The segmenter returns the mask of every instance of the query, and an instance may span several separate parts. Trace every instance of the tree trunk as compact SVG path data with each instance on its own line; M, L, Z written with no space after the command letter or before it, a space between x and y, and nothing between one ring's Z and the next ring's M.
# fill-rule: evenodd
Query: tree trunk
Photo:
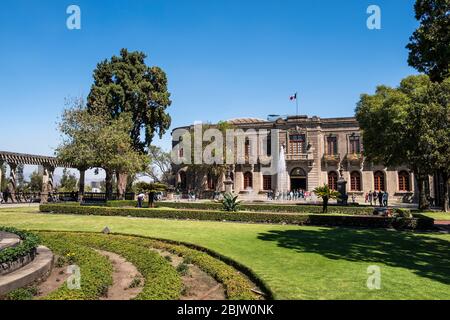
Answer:
M117 186L118 196L119 200L124 200L125 198L125 192L127 184L128 176L128 174L126 173L118 173L116 174L117 180Z
M328 199L327 195L326 197L325 195L323 198L323 213L327 213Z
M419 210L428 210L429 208L429 202L427 198L426 191L426 180L424 177L420 176L418 177L417 177L419 196Z
M150 192L149 195L149 203L148 207L150 208L154 208L154 198L155 194L154 192Z
M106 176L105 177L106 198L107 200L111 200L112 199L113 189L112 179L113 175L111 171L105 169Z
M442 172L443 183L443 200L442 198L443 204L443 211L445 212L449 212L449 190L448 186L450 181L449 176L450 175L446 172Z

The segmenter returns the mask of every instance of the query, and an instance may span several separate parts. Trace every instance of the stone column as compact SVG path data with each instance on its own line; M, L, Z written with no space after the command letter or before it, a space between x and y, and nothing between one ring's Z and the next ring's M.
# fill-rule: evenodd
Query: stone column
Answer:
M54 167L50 166L46 165L48 166L44 166L43 175L43 180L41 196L41 203L45 203L48 202L48 198L49 196L53 191L53 181Z
M9 196L12 201L12 202L16 202L16 174L17 164L13 163L8 163L8 164L10 168L10 175L8 184L7 188Z
M80 174L79 183L79 187L78 200L81 202L84 195L85 189L85 170L83 169L79 169Z

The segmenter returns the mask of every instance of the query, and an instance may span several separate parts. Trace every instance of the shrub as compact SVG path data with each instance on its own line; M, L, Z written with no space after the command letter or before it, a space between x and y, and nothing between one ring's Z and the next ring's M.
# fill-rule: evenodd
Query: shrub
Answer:
M223 201L222 199L223 210L229 212L236 212L239 210L240 204L241 202L237 200L238 198L237 194L235 197L234 195L230 193L226 193L224 196Z
M310 214L267 213L243 211L235 213L220 211L198 210L145 209L125 208L92 207L76 206L68 206L56 204L47 204L39 206L42 212L49 212L63 214L97 215L108 216L127 216L156 218L179 219L207 220L214 221L232 221L262 223L278 223L304 225L361 227L374 228L384 228L397 227L405 229L428 229L433 227L433 219L425 220L419 217L407 218L399 218L372 216L341 215L319 214L321 215Z

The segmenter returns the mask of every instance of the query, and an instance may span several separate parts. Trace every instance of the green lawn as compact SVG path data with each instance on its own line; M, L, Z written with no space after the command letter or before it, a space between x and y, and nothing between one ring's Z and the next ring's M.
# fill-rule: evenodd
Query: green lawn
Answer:
M425 212L420 214L427 216L436 220L443 220L450 221L450 213L440 212Z
M39 214L36 207L28 208L0 209L0 224L27 229L84 231L100 231L107 225L114 232L128 233L183 241L197 244L209 248L229 257L249 267L266 282L278 299L450 299L450 235L434 234L416 234L409 232L339 228L311 227L216 222L184 221L138 218ZM368 290L366 284L368 275L367 266L376 265L381 268L381 290Z

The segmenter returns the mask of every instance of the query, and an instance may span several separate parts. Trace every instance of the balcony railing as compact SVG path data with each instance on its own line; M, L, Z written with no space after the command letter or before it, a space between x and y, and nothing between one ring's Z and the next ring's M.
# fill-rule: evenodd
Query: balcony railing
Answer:
M323 159L325 162L331 164L335 164L340 162L340 154L338 153L334 154L324 154Z
M360 164L363 160L363 154L361 153L348 153L346 156L347 161L349 161L351 163Z

